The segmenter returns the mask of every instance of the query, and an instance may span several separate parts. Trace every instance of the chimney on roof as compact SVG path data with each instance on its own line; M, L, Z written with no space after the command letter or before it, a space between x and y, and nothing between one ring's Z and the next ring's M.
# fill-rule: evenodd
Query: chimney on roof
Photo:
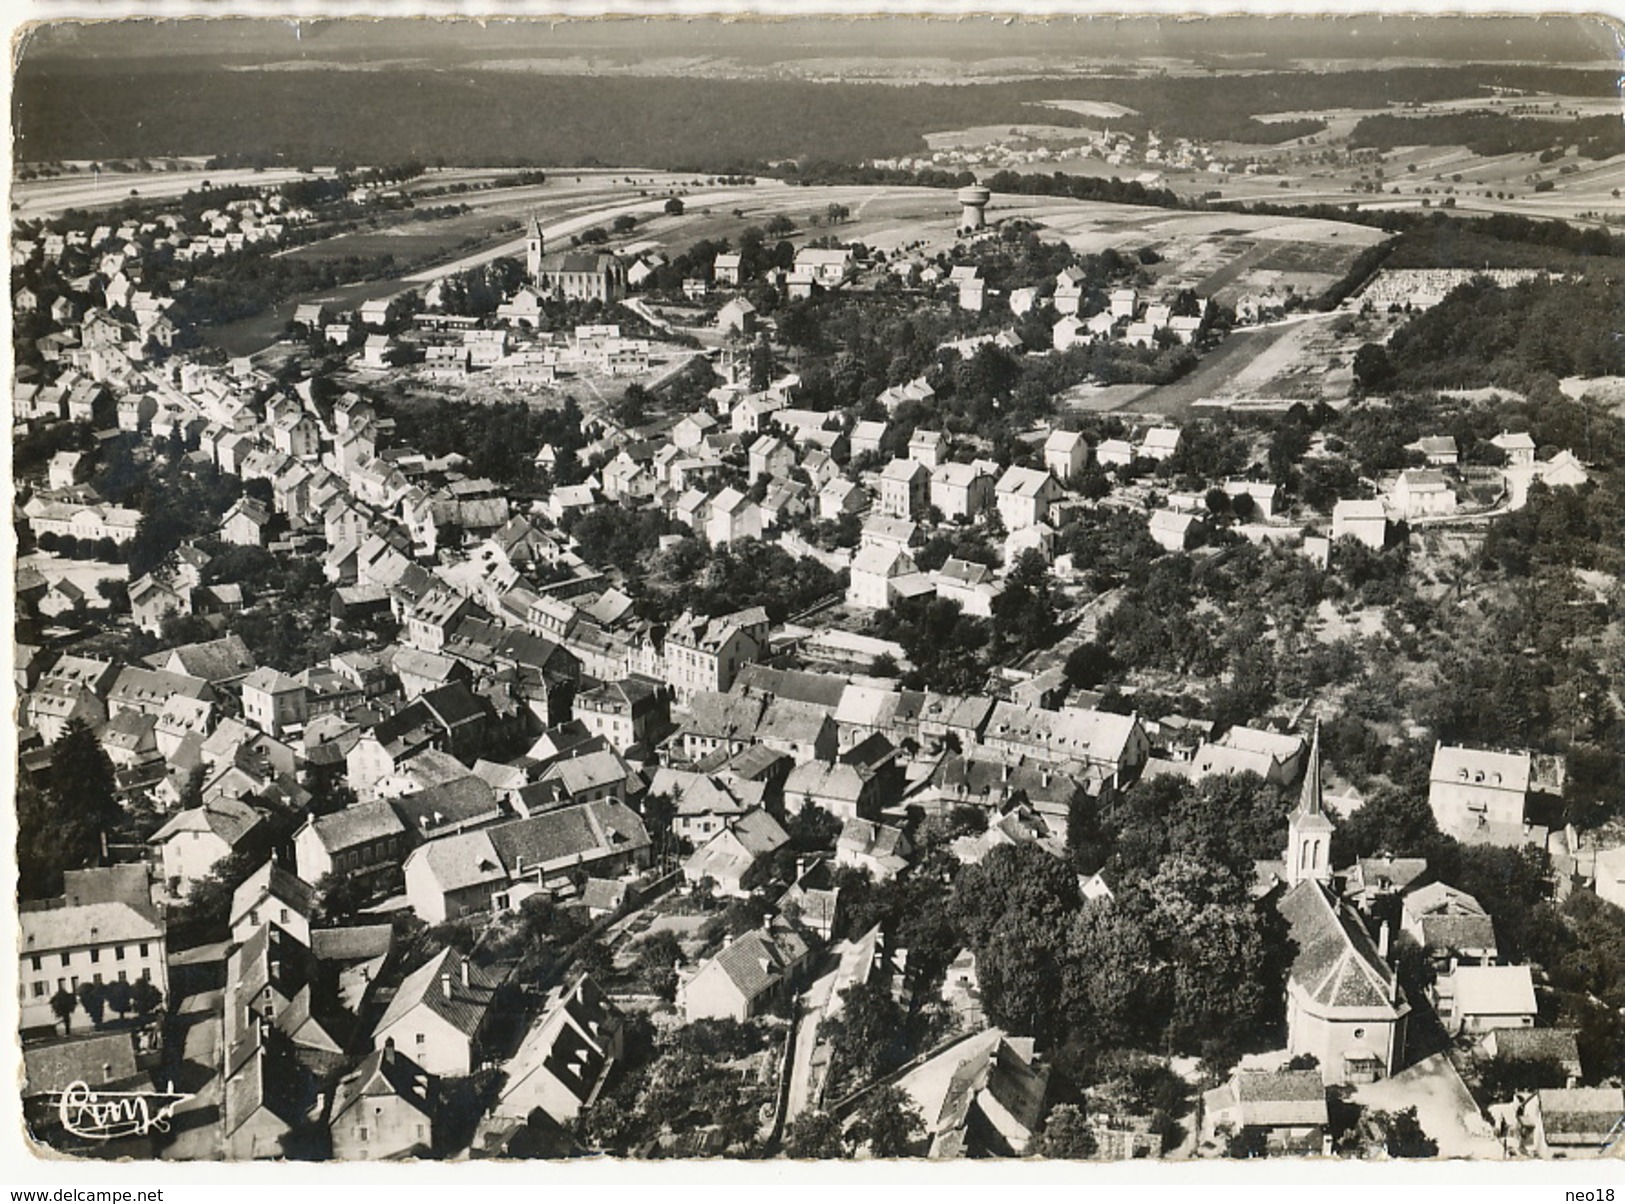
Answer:
M452 999L452 976L449 972L441 974L441 984L444 998L448 1001Z
M1390 941L1390 925L1385 919L1380 926L1378 941L1378 954L1384 961L1388 960Z
M465 958L461 963L461 972L462 984L466 989L470 984L470 975L469 962Z

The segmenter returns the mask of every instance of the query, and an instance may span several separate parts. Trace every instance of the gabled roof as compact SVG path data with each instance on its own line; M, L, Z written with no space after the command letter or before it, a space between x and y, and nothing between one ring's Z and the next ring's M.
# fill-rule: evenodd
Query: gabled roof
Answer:
M1264 1127L1325 1125L1327 1121L1326 1089L1319 1069L1273 1072L1237 1071L1231 1084L1237 1101L1240 1125Z
M551 867L567 863L573 864L622 852L630 852L648 846L651 838L639 817L622 803L607 799L566 807L488 829L491 844L509 873L518 874L536 866Z
M308 918L314 909L315 892L313 887L271 860L268 861L241 883L233 893L230 916L232 926L263 900L274 897Z
M78 948L109 943L161 939L164 931L153 919L125 902L103 902L20 913L22 935L20 951L27 954Z
M373 1031L375 1038L420 1007L433 1013L467 1036L473 1037L483 1022L500 980L497 975L469 962L454 948L447 948L406 977ZM466 963L468 982L463 981Z
M1536 1092L1543 1131L1548 1144L1600 1146L1615 1134L1625 1113L1625 1092L1619 1087L1596 1087L1592 1088L1547 1088Z
M502 1115L505 1105L527 1116L532 1108L532 1080L543 1072L564 1087L579 1106L591 1103L611 1067L611 1050L620 1015L592 978L584 975L558 993L541 1020L526 1037L512 1060L506 1066L507 1077L495 1111Z
M732 982L746 1000L752 1000L778 985L808 953L807 942L786 923L751 930L732 941L720 951L712 961Z
M1393 971L1378 954L1369 936L1352 915L1335 903L1320 883L1306 878L1282 896L1277 906L1288 924L1297 950L1290 972L1291 981L1312 1000L1325 1007L1383 1010L1400 1013L1407 1009Z
M189 809L175 814L150 838L148 843L161 843L183 832L210 832L233 848L262 821L259 814L251 807L235 799L221 798L199 807Z
M389 801L377 800L368 802L359 802L333 813L313 819L311 825L317 838L329 853L356 847L369 842L405 832L405 828Z
M387 1047L372 1052L336 1086L329 1118L330 1127L352 1109L371 1099L394 1097L403 1100L427 1118L434 1118L434 1078L394 1047Z
M405 827L416 834L427 837L474 823L495 820L501 813L494 790L486 781L471 773L392 800L391 805Z

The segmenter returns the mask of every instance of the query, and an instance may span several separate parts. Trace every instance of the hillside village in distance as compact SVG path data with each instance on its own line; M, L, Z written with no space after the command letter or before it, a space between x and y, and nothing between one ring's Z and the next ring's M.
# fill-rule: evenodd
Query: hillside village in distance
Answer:
M1378 239L1351 246L1323 290L1194 283L1126 219L1111 244L1082 252L1029 201L961 179L884 247L851 233L855 198L809 186L772 193L775 217L728 220L729 201L704 202L705 238L676 240L704 188L769 189L748 179L626 181L597 225L525 219L513 244L363 299L285 298L288 320L252 355L229 354L209 334L268 261L361 216L399 213L437 174L416 164L197 186L182 195L15 221L10 247L18 342L14 406L23 1097L33 1139L73 1155L178 1160L641 1157L1204 1159L1291 1157L1577 1159L1625 1157L1625 815L1620 814L1621 430L1618 347L1522 389L1423 381L1441 327L1522 321L1518 304L1585 305L1601 283L1575 267L1382 266ZM1127 387L1168 387L1280 324L1325 333L1324 360L1282 366L1302 388L1104 405ZM70 1084L175 1096L169 1129L98 1143L61 1121ZM532 172L502 185L547 190L572 173Z

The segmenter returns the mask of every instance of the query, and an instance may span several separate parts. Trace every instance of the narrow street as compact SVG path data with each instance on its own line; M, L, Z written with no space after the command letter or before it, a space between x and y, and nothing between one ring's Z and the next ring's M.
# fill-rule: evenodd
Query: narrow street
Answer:
M158 1156L164 1161L190 1161L219 1159L223 1154L222 1047L222 1019L216 1009L183 1017L186 1027L181 1062L173 1090L191 1092L194 1097L176 1106L171 1122L175 1138Z

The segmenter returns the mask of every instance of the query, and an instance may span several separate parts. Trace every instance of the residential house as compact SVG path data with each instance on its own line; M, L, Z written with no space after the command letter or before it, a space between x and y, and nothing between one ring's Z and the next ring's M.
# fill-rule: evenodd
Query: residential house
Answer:
M1532 465L1536 458L1536 444L1527 432L1510 433L1504 431L1491 439L1491 443L1505 454L1508 466L1517 467Z
M890 428L887 422L879 420L857 422L849 435L849 450L854 459L861 456L879 454L881 443Z
M899 828L856 817L845 822L836 844L835 857L836 864L867 871L875 881L885 881L907 870L914 850L905 833Z
M1450 1034L1481 1033L1496 1029L1532 1028L1538 1014L1530 968L1525 966L1458 965L1451 972L1438 978L1433 987L1435 1007L1441 1022Z
M236 1162L260 1159L284 1159L288 1153L284 1141L305 1123L314 1101L308 1074L297 1062L287 1044L257 1025L250 1025L240 1043L226 1050L221 1105L222 1154Z
M1603 1157L1606 1151L1619 1149L1617 1138L1625 1121L1625 1091L1617 1086L1604 1087L1547 1088L1536 1091L1523 1109L1521 1118L1530 1135L1530 1150L1535 1156L1555 1160L1577 1160Z
M748 538L760 538L762 533L762 516L760 507L735 488L727 487L711 499L705 527L708 540L717 546Z
M1088 462L1090 445L1080 432L1056 429L1049 434L1044 443L1043 452L1045 468L1055 479L1064 484L1069 483L1081 475Z
M259 667L243 679L241 690L244 719L253 726L273 736L279 737L291 730L302 729L308 718L307 688L303 681L267 667Z
M1165 550L1171 552L1183 552L1194 546L1202 528L1194 514L1159 508L1151 514L1149 520L1149 533L1152 540Z
M819 516L822 521L836 521L847 515L856 515L869 506L869 497L859 485L843 477L835 477L822 486L818 493Z
M706 618L686 612L671 624L661 646L663 679L673 690L678 704L686 704L700 691L727 692L744 666L758 659L767 646L765 613L759 617L754 610L713 618Z
M684 880L694 886L710 880L718 894L736 897L747 897L755 886L771 871L769 857L789 843L789 836L771 814L761 809L755 809L730 821L714 836L698 848L683 865Z
M263 925L273 923L296 940L307 946L310 942L310 921L317 905L314 887L269 859L234 890L229 915L229 923L232 940L237 943L244 943Z
M1387 517L1382 503L1378 500L1344 499L1334 505L1332 519L1332 538L1334 542L1346 538L1352 538L1370 548L1380 551L1386 545L1387 531Z
M923 466L929 470L934 470L945 462L948 448L947 438L941 431L918 428L912 433L907 450L907 458Z
M1138 449L1138 455L1143 458L1160 462L1169 459L1178 451L1181 440L1181 431L1175 427L1150 428L1145 434ZM1146 337L1149 342L1149 331Z
M1408 469L1400 473L1391 492L1394 509L1401 518L1408 520L1429 516L1446 515L1456 512L1457 496L1449 478L1436 469Z
M302 1062L317 1070L335 1070L352 1038L354 1018L339 1005L331 974L315 958L309 947L273 922L262 922L229 954L226 965L225 996L222 1007L222 1034L227 1051L240 1047L248 1038L249 1030L263 1027L286 1039Z
M572 805L473 831L427 841L408 856L405 867L406 894L416 914L430 923L441 923L470 912L507 911L537 892L564 894L576 891L575 874L613 879L648 867L651 845L647 830L635 813L619 802L607 799L596 802Z
M787 755L797 762L834 760L837 752L837 730L835 721L827 709L800 704L786 698L776 698L769 703L758 724L755 736L758 743Z
M940 465L932 472L930 482L930 502L949 520L973 520L993 505L994 481L981 462L968 464L948 463Z
M629 677L579 691L572 699L573 717L586 725L588 730L607 739L612 747L623 754L638 746L650 747L670 728L670 700L665 690L656 683L643 678Z
M1198 778L1214 774L1255 773L1273 785L1286 786L1296 781L1304 767L1305 744L1301 736L1294 733L1280 733L1234 724L1218 742L1201 744L1192 760L1193 775Z
M1005 471L995 485L995 499L1003 524L1009 532L1048 521L1050 506L1061 497L1063 492L1049 472L1013 466Z
M1481 1047L1486 1057L1499 1058L1508 1063L1545 1063L1559 1067L1566 1076L1565 1086L1572 1087L1579 1085L1582 1073L1576 1030L1524 1027L1492 1029L1484 1034Z
M1033 1038L1013 1037L995 1027L967 1037L911 1069L895 1082L898 1089L909 1099L924 1120L925 1133L912 1153L936 1160L954 1160L979 1157L1006 1158L1023 1156L1040 1126L1048 1091L1049 1070L1036 1059Z
M1457 964L1492 965L1498 960L1498 945L1493 920L1473 896L1442 883L1430 883L1405 895L1401 902L1400 930L1426 952L1437 969L1447 971Z
M888 608L896 595L896 583L898 579L917 574L915 562L906 552L898 548L886 546L862 547L851 562L846 599L847 605L862 609L877 610Z
M431 1155L434 1131L439 1104L438 1080L396 1048L388 1047L373 1051L335 1086L327 1119L333 1158L340 1160L384 1160Z
M447 948L406 977L372 1032L372 1042L375 1050L399 1050L429 1074L447 1077L465 1077L480 1066L492 999L499 984L499 975L485 967L474 965L454 948Z
M1276 485L1266 482L1234 479L1224 481L1222 488L1231 502L1233 512L1238 520L1271 521L1275 515L1275 508L1278 491Z
M551 992L539 1023L529 1030L514 1057L506 1064L503 1086L491 1113L496 1117L527 1120L537 1108L558 1124L569 1125L598 1099L600 1092L624 1054L624 1019L594 980L585 974Z
M900 519L911 519L923 515L929 503L931 472L927 467L912 459L897 459L888 464L879 477L879 510L884 515Z
M806 762L795 766L785 781L783 791L786 812L792 814L811 804L844 821L871 816L878 810L882 783L878 776L847 763Z
M739 297L729 301L719 310L717 318L717 330L724 334L734 334L747 337L754 333L756 326L757 310L747 298Z
M336 812L308 818L295 833L293 840L295 865L299 877L314 884L329 874L338 874L364 883L375 889L386 888L398 882L400 869L409 851L410 835L394 808L385 800L356 802Z
M1528 752L1500 752L1445 745L1437 742L1430 770L1429 804L1441 832L1463 841L1511 846L1543 841L1545 832L1527 823L1534 761Z
M177 899L185 897L195 882L204 877L219 863L238 850L248 848L261 827L261 816L251 807L235 799L222 798L175 814L149 838L148 844L157 851L170 896Z
M270 542L271 509L257 497L243 496L236 500L219 524L219 538L243 548L261 548Z
M701 1019L733 1019L742 1023L777 1007L787 1005L812 950L806 938L786 921L770 921L730 941L721 951L678 985L677 1003L689 1024Z

